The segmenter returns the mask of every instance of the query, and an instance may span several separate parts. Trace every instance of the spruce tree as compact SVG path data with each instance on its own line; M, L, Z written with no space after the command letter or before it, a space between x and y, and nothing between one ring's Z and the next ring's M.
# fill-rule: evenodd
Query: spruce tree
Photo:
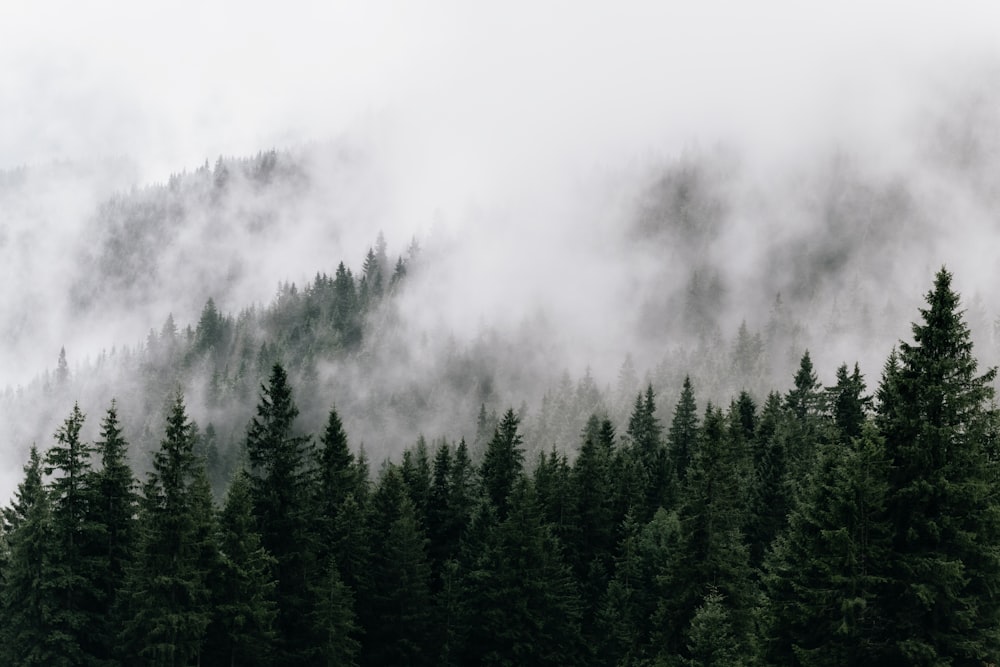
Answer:
M697 445L698 429L697 409L692 384L689 376L685 376L681 392L668 433L668 443L671 465L678 480L682 483L686 478L688 468Z
M749 647L750 616L752 601L748 550L742 533L745 520L740 487L739 455L727 433L725 415L709 403L704 417L697 450L694 454L678 512L681 528L680 539L671 559L672 565L661 577L666 595L660 602L657 617L661 654L666 657L685 653L687 640L684 636L698 607L711 589L724 596L729 607L736 639L745 650Z
M884 583L884 567L890 550L890 534L884 513L888 465L882 440L870 425L861 437L848 444L834 443L822 445L818 462L806 481L790 516L788 532L777 538L766 560L764 582L768 597L766 656L771 664L833 665L884 665L883 627L878 598Z
M882 596L891 646L890 661L910 664L989 663L1000 660L1000 598L995 591L1000 571L1000 520L986 444L996 415L991 405L995 368L979 375L970 334L959 308L959 295L951 289L951 274L942 268L937 274L919 323L913 324L913 343L900 343L898 361L890 358L879 394L879 422L890 462L887 513L893 535L888 584Z
M127 459L128 444L124 437L118 417L116 401L112 401L102 422L99 440L94 445L101 464L100 469L94 472L91 484L94 504L90 510L100 538L95 555L95 586L100 594L102 614L101 626L96 632L95 640L101 646L99 657L106 659L121 659L117 634L124 621L121 616L122 608L119 602L124 579L135 550L136 531L135 518L137 507L136 483Z
M178 391L167 415L165 436L153 460L153 469L144 487L139 520L139 541L135 558L128 572L125 605L126 622L122 634L128 648L127 663L176 667L188 664L200 655L211 616L206 551L210 549L210 523L206 525L206 515L211 516L210 497L203 464L194 456L193 423L188 419L182 395Z
M523 469L523 459L522 438L518 430L519 420L512 408L508 409L503 418L496 428L493 436L488 444L480 470L483 490L486 498L491 504L496 517L501 521L506 518L509 507L509 497L516 481Z
M100 593L97 588L95 562L98 528L91 516L92 497L90 460L91 446L81 439L80 432L86 417L75 404L70 415L55 434L55 444L46 452L44 472L53 476L49 490L52 513L51 533L52 547L48 585L57 602L52 611L52 637L53 660L78 665L96 660L94 641L103 617L99 605Z
M627 432L630 442L630 449L640 471L642 488L641 507L638 516L640 520L647 521L659 507L666 507L670 505L671 475L667 454L662 441L662 427L655 414L655 395L650 384L644 393L638 394L629 422Z
M507 517L490 531L466 579L466 605L469 611L468 633L463 660L464 664L517 665L577 665L583 656L583 644L580 632L581 603L569 569L562 556L561 547L544 522L530 481L520 476L510 496Z
M286 373L281 364L274 364L267 385L263 387L257 411L248 428L246 446L251 478L251 496L263 547L275 558L276 598L278 609L277 627L280 643L277 664L296 664L304 659L310 648L308 616L314 603L309 583L316 570L314 539L310 526L311 475L308 467L310 448L309 438L301 435L295 430L294 421L298 414Z
M41 461L36 448L32 445L28 462L24 468L24 478L17 488L15 502L4 511L5 537L9 554L0 595L3 623L0 627L0 654L3 664L44 667L48 665L74 666L62 653L59 638L55 633L53 611L60 603L52 591L52 524L51 507L47 492L43 487Z
M317 557L320 563L325 563L333 555L329 549L335 540L335 527L340 509L348 496L357 493L357 475L354 467L355 459L349 449L347 436L335 407L330 409L326 427L319 443L317 479L313 489L314 517L319 547Z
M274 599L275 583L272 575L273 559L263 547L253 518L249 476L241 469L236 474L230 484L224 505L219 516L219 566L215 584L213 635L213 653L207 656L220 664L269 665L274 650L276 607Z

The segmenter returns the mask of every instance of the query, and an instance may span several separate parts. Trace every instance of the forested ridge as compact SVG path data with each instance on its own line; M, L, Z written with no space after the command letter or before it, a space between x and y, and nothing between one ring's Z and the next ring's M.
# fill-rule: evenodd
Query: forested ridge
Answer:
M332 665L886 665L993 664L1000 656L1000 503L995 496L998 422L993 400L994 370L979 371L951 274L940 270L907 342L898 343L871 389L856 365L837 368L835 385L823 387L806 351L789 389L757 397L744 390L725 404L699 401L697 384L685 378L668 420L657 417L662 401L651 385L636 395L627 417L619 423L604 410L581 420L577 445L568 452L527 443L517 408L495 415L481 405L474 443L419 436L400 458L373 462L350 440L335 406L328 406L324 429L310 434L301 426L298 400L321 400L290 380L285 359L271 359L241 439L214 501L210 470L221 471L211 433L191 420L187 398L175 387L160 417L148 474L137 480L117 403L108 405L93 443L80 436L87 417L75 406L44 449L32 447L14 498L3 512L0 606L0 662L13 665L327 664Z

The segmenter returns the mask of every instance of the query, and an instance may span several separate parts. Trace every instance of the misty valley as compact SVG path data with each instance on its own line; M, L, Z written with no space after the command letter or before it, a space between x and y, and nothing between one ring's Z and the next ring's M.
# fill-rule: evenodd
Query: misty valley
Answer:
M509 273L560 302L582 291L592 303L573 312L518 302L524 288L498 277L500 295L472 276L484 256L441 231L393 245L376 228L359 255L302 265L354 228L340 202L374 170L366 155L327 145L219 161L99 200L83 217L59 292L67 322L54 368L6 388L0 398L4 461L13 470L0 533L0 664L21 665L837 665L993 664L1000 656L1000 500L997 496L1000 420L995 403L995 332L981 295L963 301L956 286L965 267L929 266L909 295L912 267L885 262L937 233L918 205L922 190L835 158L803 195L801 226L750 247L744 205L776 215L773 206L747 194L728 156L690 153L642 175L611 227L581 246L587 272L543 243ZM43 318L31 293L9 295L2 335L12 351L48 343ZM31 212L33 181L77 176L4 172L0 200ZM467 323L446 314L452 298L470 313L493 309L514 316ZM103 340L91 347L82 332L128 336L138 323L149 331L136 343ZM251 296L273 269L285 276L267 302ZM615 279L609 284L586 283L584 274Z

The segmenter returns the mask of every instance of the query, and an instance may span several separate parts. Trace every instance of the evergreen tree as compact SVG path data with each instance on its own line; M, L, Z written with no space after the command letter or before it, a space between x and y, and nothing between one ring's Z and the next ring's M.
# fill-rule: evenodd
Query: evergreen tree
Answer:
M372 530L373 554L371 568L370 606L364 621L365 633L361 665L403 664L414 665L431 665L436 659L431 643L431 612L430 569L426 554L426 538L419 523L398 467L391 465L385 468L373 499Z
M750 509L746 529L751 564L756 568L760 567L766 553L773 541L785 527L792 502L791 485L788 475L789 471L786 449L786 420L780 396L772 391L765 403L751 447L752 478L748 504Z
M95 660L93 638L101 623L94 557L98 541L97 529L90 510L92 499L90 459L91 447L81 439L80 434L85 418L78 405L74 405L72 412L55 434L56 442L45 455L45 475L55 475L50 483L52 549L47 584L57 603L52 610L51 641L54 661L81 665Z
M316 487L315 510L316 514L315 518L319 525L319 540L321 545L331 545L335 539L334 528L339 510L348 496L356 493L357 476L354 467L354 456L349 450L347 437L336 409L331 408L325 430L320 440L318 463L318 483ZM320 557L322 561L328 560L329 555Z
M830 396L829 405L837 432L842 443L848 444L855 438L860 437L865 419L865 413L869 400L864 394L865 386L859 367L855 364L853 373L849 374L845 363L838 368L836 375L837 384L827 390Z
M600 420L595 416L591 417L584 432L583 443L572 470L573 496L576 505L573 514L579 528L571 533L573 540L567 543L567 556L581 585L581 596L584 603L584 630L588 637L597 632L594 615L605 592L613 565L612 561L615 549L615 531L611 490L613 485L611 466L614 446L614 427L608 419Z
M510 494L507 517L490 531L466 579L466 606L470 612L463 664L510 665L573 665L579 663L583 655L580 627L580 601L568 567L564 562L558 542L544 524L531 483L521 476Z
M178 391L172 403L166 422L166 434L153 458L153 469L145 485L139 519L139 541L136 555L127 576L126 621L123 633L129 652L127 663L177 667L188 664L200 655L211 614L206 552L211 549L211 504L203 466L194 455L193 424L188 419L182 395Z
M360 631L355 622L353 594L351 590L341 581L337 564L331 557L322 569L322 575L316 587L317 603L309 621L317 637L309 664L330 667L352 667L357 664L356 659L361 646L356 637Z
M253 518L249 476L241 470L235 474L228 490L225 503L219 517L219 566L215 584L213 651L207 656L219 664L270 665L275 637L274 624L276 616L276 606L274 601L275 583L272 576L273 559L263 547Z
M821 448L819 461L807 480L791 514L788 532L779 536L767 558L764 581L768 594L769 608L767 653L771 663L813 665L884 665L883 629L877 597L884 582L884 567L890 547L890 536L884 512L888 464L881 439L870 426L863 436L847 444L827 444Z
M687 471L696 447L696 442L698 435L698 424L697 409L692 385L689 376L685 376L681 392L668 433L669 452L673 471L681 483L686 479Z
M597 648L597 664L642 665L651 664L661 643L662 632L654 630L654 619L665 593L665 576L675 565L673 560L678 550L681 528L676 512L660 509L645 526L638 525L631 513L627 515L622 531L624 536L617 550L614 575L608 586L598 614L598 626L603 628L600 644Z
M638 518L643 521L647 521L659 507L666 507L670 505L671 472L662 440L662 428L655 414L655 395L650 384L644 394L640 393L637 397L627 430L630 442L630 449L642 474L641 482L642 486L641 506Z
M752 663L734 633L729 611L722 595L710 588L704 599L703 603L695 612L688 634L689 638L687 648L690 657L687 663L691 667L741 667Z
M4 664L43 667L49 665L72 667L73 663L63 655L61 643L64 638L55 634L53 611L60 603L53 593L51 584L52 518L48 496L42 484L41 461L36 448L32 445L27 464L24 469L24 478L17 488L14 504L4 511L5 535L9 556L3 576L3 584L0 599L4 622L0 626L0 655Z
M506 518L509 507L509 497L516 481L523 469L523 459L522 438L518 431L519 420L512 409L508 409L499 425L495 429L493 437L488 444L480 470L483 490L487 501L491 503L494 513L501 522Z
M657 614L658 632L662 656L667 657L685 653L687 639L683 636L699 606L711 590L725 596L730 610L735 637L744 651L748 650L752 601L748 550L743 537L744 511L740 489L739 456L727 434L726 419L721 411L709 404L706 409L700 436L679 509L681 537L671 559L673 567L660 575L666 594L661 600Z
M995 368L978 375L970 334L959 309L959 296L951 289L951 274L943 269L937 273L933 288L927 295L927 307L920 310L922 321L913 325L914 344L900 343L898 362L890 358L879 394L880 424L890 463L887 513L893 535L888 586L881 597L889 625L890 661L913 664L996 662L1000 656L1000 597L994 592L1000 571L1000 523L987 444L996 416L991 404Z
M121 610L118 600L128 567L134 554L136 530L135 519L137 508L136 483L127 459L128 444L124 438L118 417L116 404L113 400L102 422L99 440L94 445L102 467L93 474L91 485L94 502L91 512L100 540L95 551L94 584L101 598L101 627L95 631L95 639L101 648L97 657L108 659L118 657L117 633L124 620L119 616Z
M263 547L275 558L276 598L278 609L277 630L282 643L277 660L278 664L297 664L306 658L311 643L307 619L314 603L309 584L316 569L314 539L310 526L310 502L311 480L308 466L310 447L309 438L295 432L294 421L298 414L286 373L280 364L274 364L267 386L263 386L257 411L248 428L246 446L251 478L251 496Z

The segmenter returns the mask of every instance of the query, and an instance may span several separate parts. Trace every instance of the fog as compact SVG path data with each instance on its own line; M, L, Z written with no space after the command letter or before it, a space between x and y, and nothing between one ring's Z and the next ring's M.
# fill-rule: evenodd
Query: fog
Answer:
M755 333L766 330L778 295L806 329L781 341L786 353L761 372L760 385L779 388L807 346L825 383L840 362L858 360L872 385L893 342L904 336L935 270L946 263L954 272L987 361L995 358L992 324L1000 310L991 288L998 280L997 170L1000 166L1000 12L987 3L852 3L815 7L790 2L734 3L504 3L488 9L461 3L288 3L284 5L171 2L124 8L118 3L51 2L5 8L0 26L0 269L5 288L0 295L0 385L24 386L53 366L63 345L75 371L111 347L137 346L172 313L180 328L194 323L207 297L228 313L271 301L280 282L304 283L344 259L355 269L381 229L395 258L415 239L423 249L419 268L397 303L407 366L369 375L335 364L322 371L345 403L344 377L371 391L375 383L434 376L437 361L453 347L472 350L484 337L499 336L529 363L495 377L492 408L536 402L565 372L578 379L589 369L600 388L613 388L625 357L666 396L665 417L676 392L672 383L705 344L729 349L742 321ZM271 149L293 156L304 172L301 185L263 191L239 184L214 209L190 205L151 256L144 281L104 283L101 246L112 233L101 210L117 197L140 201L145 189L224 158L246 158ZM0 443L0 499L14 486L29 438L44 444L69 404L39 411L30 428L1 428L17 441ZM429 437L459 437L468 426L449 412L420 425ZM710 318L720 340L697 341L694 320ZM103 390L85 398L94 423L109 397ZM734 388L721 381L701 394L722 399ZM382 442L376 458L411 442ZM711 313L691 312L691 290ZM363 418L347 414L345 422L362 432Z

